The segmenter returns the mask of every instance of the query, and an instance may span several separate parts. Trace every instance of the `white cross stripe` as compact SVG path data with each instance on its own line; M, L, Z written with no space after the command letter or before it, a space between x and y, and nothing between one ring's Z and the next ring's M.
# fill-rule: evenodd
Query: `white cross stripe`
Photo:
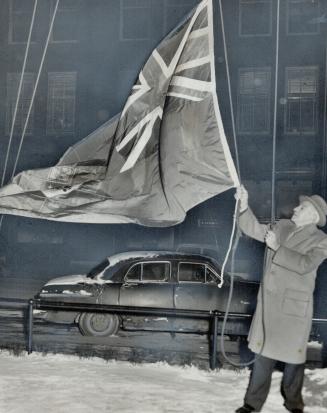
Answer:
M210 82L193 79L181 76L173 76L173 77L170 84L173 85L183 87L194 90L212 92L212 83Z
M200 66L210 63L210 56L207 56L200 58L188 61L188 62L178 65L175 71L175 73L178 73L184 70Z
M195 30L191 32L188 38L188 40L189 40L201 37L207 35L208 35L209 31L208 32L208 27L206 27L204 28Z
M173 58L168 66L166 65L156 48L153 52L152 55L160 67L164 75L168 78L172 76L173 74L181 54L188 39L192 28L196 19L204 8L207 7L207 1L205 1L199 5L191 20L187 29L184 34L183 38L179 45L177 50Z
M191 19L180 43L169 65L166 64L156 48L152 53L152 57L158 65L166 79L171 81L169 84L184 87L195 90L206 91L208 90L207 82L189 79L179 76L173 76L178 66L180 71L186 68L190 68L202 65L210 61L209 57L203 57L189 61L177 66L186 44L189 39L194 24L199 15L204 9L208 7L208 1L205 0L200 3ZM126 171L133 167L147 144L152 135L153 129L156 119L162 118L163 109L158 105L154 110L145 116L123 139L115 148L119 153L132 139L136 138L141 129L145 126L144 130L131 151L126 161L119 172ZM139 84L133 86L135 93L129 96L122 113L122 118L126 112L139 98L153 88L149 86L141 70L139 77ZM204 99L198 97L189 95L186 93L179 93L172 91L167 94L169 95L193 101L200 101ZM195 30L192 39L203 36L208 32L208 28ZM153 91L156 92L156 86Z
M162 114L162 108L159 106L149 113L132 129L116 147L116 148L118 152L126 146L141 129L144 125L151 121L151 120L154 116L156 117L160 114L160 110Z
M180 93L173 92L169 92L168 94L167 92L167 96L169 96L181 98L186 100L197 101L201 101L204 99L194 96L188 95Z
M141 136L133 149L127 159L120 171L120 173L124 172L132 168L135 164L148 142L152 135L153 127L157 118L162 118L163 109L161 107L157 107L155 110L150 113L151 117L149 120L147 125ZM134 137L137 132L134 134Z
M148 84L142 72L142 70L139 75L139 80L141 84L137 85L139 90L134 94L129 96L129 97L122 112L121 118L122 117L123 117L129 107L137 100L143 95L151 89L151 88Z

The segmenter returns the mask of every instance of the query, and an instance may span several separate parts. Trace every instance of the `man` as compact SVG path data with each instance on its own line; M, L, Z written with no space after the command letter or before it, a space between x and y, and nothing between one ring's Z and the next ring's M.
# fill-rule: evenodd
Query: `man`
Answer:
M325 233L318 229L317 225L321 227L326 224L327 205L323 198L317 195L309 197L300 195L300 204L296 207L290 220L281 220L275 224L273 228L259 223L248 205L248 193L244 187L240 187L237 191L236 197L240 203L240 211L239 224L242 231L247 235L259 241L266 243L266 251L263 276L258 295L257 305L248 337L249 347L256 355L256 360L253 366L247 391L244 400L244 405L235 411L239 413L259 412L267 398L271 382L272 372L277 361L283 361L285 365L281 387L281 391L286 409L294 413L299 413L303 412L304 405L301 393L303 383L307 344L311 328L313 308L313 295L317 270L319 266L327 256L327 237Z

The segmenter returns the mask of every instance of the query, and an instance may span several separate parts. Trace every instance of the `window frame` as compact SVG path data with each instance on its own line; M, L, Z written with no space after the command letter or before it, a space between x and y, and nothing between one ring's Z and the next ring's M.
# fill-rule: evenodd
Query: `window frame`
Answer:
M13 15L16 14L25 14L16 12L14 14L13 5L14 0L9 0L9 15L8 34L8 44L13 45L17 44L18 45L23 44L27 44L28 37L27 39L26 37L26 41L17 41L13 40L14 26L14 20ZM30 43L32 44L36 44L36 40L32 40L33 36L31 36L31 40ZM32 16L33 9L31 10L31 14ZM29 21L28 26L29 28L30 23ZM33 28L34 30L35 28L35 23Z
M76 101L77 89L78 71L70 71L68 72L48 72L48 76L47 99L47 105L46 128L46 136L73 136L76 132ZM74 108L73 115L73 127L72 131L57 130L54 128L50 128L49 124L51 118L53 124L53 113L51 104L54 100L50 95L51 87L50 89L51 80L57 75L74 75L74 91L73 104ZM62 100L64 98L59 98Z
M317 25L317 31L315 32L290 32L290 26L289 22L290 16L290 3L303 3L307 1L308 0L287 0L286 9L286 32L287 36L299 36L303 35L307 36L316 35L320 34L321 31L319 22ZM322 10L321 9L320 4L321 6L320 0L317 0L318 4L318 11Z
M271 104L271 77L272 71L270 66L266 66L262 67L238 67L238 75L237 98L237 117L236 121L237 127L237 133L240 135L262 135L266 136L271 134L271 116L270 112ZM267 108L266 112L267 120L267 128L264 130L256 130L252 129L248 131L241 130L241 95L242 97L240 84L241 82L241 74L250 72L254 73L257 72L266 72L269 78L268 80L269 84L267 89L268 93L264 95L262 94L256 94L248 95L244 94L244 96L250 96L254 97L261 96L265 96L267 100Z
M239 37L243 38L262 37L268 37L272 36L272 17L273 15L272 0L255 0L257 1L249 0L239 0L238 15L238 33ZM258 3L269 3L270 6L269 11L269 33L263 33L243 34L242 31L242 4L253 3L255 2Z
M124 29L125 25L124 18L124 12L126 9L131 10L137 10L142 9L150 11L152 11L152 4L151 0L147 0L149 1L149 6L128 6L124 5L124 0L120 0L120 11L119 40L122 42L134 42L132 41L138 42L147 41L151 39L151 23L150 19L147 27L148 31L148 35L149 36L140 38L126 37L124 35Z
M179 263L178 261L177 276L177 283L180 284L185 284L183 283L192 284L201 284L205 285L212 284L207 282L207 269L208 269L217 277L217 281L216 285L220 280L221 282L221 277L209 264L201 262L189 261L180 261ZM179 276L180 272L180 265L182 264L201 265L205 267L205 273L204 282L194 281L181 281Z
M140 283L144 284L151 283L162 283L169 282L171 279L171 262L169 261L161 260L159 261L139 261L131 265L124 274L123 281L124 284L129 283ZM143 280L143 265L145 264L168 264L169 266L169 273L167 278L165 274L165 278L161 280ZM141 265L141 269L140 280L138 280L128 279L128 274L136 265Z
M289 66L285 67L285 95L286 101L284 111L284 135L289 136L296 136L300 135L309 136L314 136L318 134L318 114L319 92L319 66ZM289 109L288 111L289 96L288 87L289 73L292 69L295 70L302 70L304 71L310 69L314 70L316 77L315 79L317 87L316 88L314 110L314 131L304 131L300 129L296 131L288 131L287 128L288 115ZM302 94L299 99L301 103Z
M74 39L59 40L55 40L54 37L54 28L53 26L50 36L50 43L54 44L69 43L79 43L79 39L78 38ZM49 15L50 19L52 18L55 6L55 0L51 0L50 7L50 11ZM62 6L62 2L59 2L57 11L54 23L55 26L57 18L58 17L58 13L63 12L60 10L60 6ZM79 7L75 7L77 8L73 9L75 13L79 10Z
M9 89L9 82L10 76L15 75L17 82L17 93L19 85L21 73L17 72L7 72L6 81L6 102L5 125L5 136L9 136L12 125L13 115L14 111L10 112L11 107L15 106L17 98L17 94L14 96L10 96L10 101L8 93ZM21 110L20 109L23 101L24 95L22 94L24 89L25 76L30 78L32 85L32 91L35 87L36 76L34 72L25 72L22 84L22 88L17 111L15 123L13 136L18 136L22 134L24 124L27 118L24 118L24 123L21 117L21 128L17 133L17 120L19 115L22 116ZM32 136L34 132L34 115L35 99L31 110L28 123L25 134L27 136ZM27 111L31 101L32 94L29 99L24 98L24 101L27 101ZM13 106L10 104L13 103Z

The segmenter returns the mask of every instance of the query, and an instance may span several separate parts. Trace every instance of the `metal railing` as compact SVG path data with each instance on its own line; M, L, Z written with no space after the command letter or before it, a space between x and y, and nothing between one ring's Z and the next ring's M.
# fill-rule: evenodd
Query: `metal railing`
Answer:
M217 368L217 347L218 325L219 319L223 319L225 313L217 310L213 311L190 310L144 307L138 307L114 305L69 303L65 302L55 302L43 301L40 299L31 299L28 303L28 341L27 350L30 355L33 350L33 343L34 309L42 310L87 312L106 313L125 315L140 315L151 316L174 317L180 317L194 319L206 319L210 322L209 345L209 360L211 369ZM253 315L238 313L229 313L229 320L234 319L250 319Z

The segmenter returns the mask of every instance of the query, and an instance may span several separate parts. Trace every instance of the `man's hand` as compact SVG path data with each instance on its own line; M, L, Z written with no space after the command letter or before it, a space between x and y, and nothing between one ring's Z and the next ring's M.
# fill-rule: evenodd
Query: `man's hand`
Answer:
M239 188L238 186L235 196L235 199L240 201L240 212L241 212L245 211L248 207L248 192L242 184Z
M275 251L280 247L280 245L277 239L276 235L272 230L268 230L266 233L265 238L265 242L267 246L271 249Z

